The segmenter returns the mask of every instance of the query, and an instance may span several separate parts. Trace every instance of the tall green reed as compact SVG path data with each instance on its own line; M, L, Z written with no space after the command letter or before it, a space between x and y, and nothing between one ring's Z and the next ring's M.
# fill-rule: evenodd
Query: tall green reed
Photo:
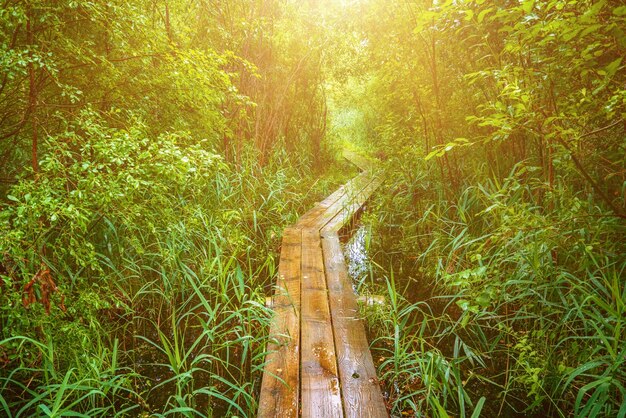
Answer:
M409 306L431 306L435 312L429 319L428 311L401 323L393 313L387 313L387 320L397 323L416 339L423 334L432 347L414 343L416 357L429 358L433 347L443 352L447 361L458 359L461 352L466 361L454 363L464 390L473 395L478 388L491 387L481 408L487 414L517 413L524 414L542 410L553 416L623 416L626 410L624 362L625 342L623 327L624 307L624 263L623 224L579 193L567 188L564 182L552 189L534 177L535 168L523 163L518 165L503 179L475 174L479 181L460 190L454 200L440 200L441 194L418 183L404 182L401 170L394 171L398 178L378 200L382 218L365 217L372 224L378 264L392 263L399 286L387 287L387 294L399 293ZM442 390L432 405L412 405L405 407L422 411L450 409ZM408 358L404 353L389 349L385 356L387 367L396 359ZM384 377L393 382L398 369L394 367ZM392 340L393 329L388 327L382 340ZM415 293L416 282L430 290ZM455 408L463 407L463 396L457 396ZM409 386L397 396L414 392ZM415 369L414 377L424 373Z

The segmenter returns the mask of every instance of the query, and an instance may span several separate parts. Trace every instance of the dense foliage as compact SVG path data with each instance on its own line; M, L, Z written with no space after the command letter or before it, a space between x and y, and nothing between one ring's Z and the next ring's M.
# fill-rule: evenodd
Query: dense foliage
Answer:
M386 294L387 303L366 307L381 381L392 416L516 416L626 416L626 305L624 223L626 210L626 5L609 0L403 1L368 0L84 1L6 0L0 10L0 415L15 416L254 416L271 312L264 303L274 281L280 233L333 182L330 151L349 142L368 150L383 162L387 182L364 219L374 257L370 277L359 277L359 291Z
M625 185L626 72L622 61L626 51L626 8L617 1L539 1L477 2L369 2L363 29L367 45L367 77L361 78L368 106L376 110L363 112L374 146L388 157L391 191L381 196L375 214L373 238L381 252L394 255L390 293L404 296L391 305L379 343L387 360L381 365L397 411L416 410L444 416L446 411L470 412L481 407L487 416L535 413L540 416L622 416L626 415L624 307L626 302L624 241Z
M271 288L281 230L317 196L303 193L313 182L312 161L320 166L329 153L321 142L325 128L325 103L322 90L321 53L315 22L306 18L310 8L276 1L184 2L58 2L6 1L0 9L1 78L0 91L0 191L0 415L26 416L80 413L90 416L157 414L247 415L254 410L268 318L264 296ZM309 33L297 24L306 20Z

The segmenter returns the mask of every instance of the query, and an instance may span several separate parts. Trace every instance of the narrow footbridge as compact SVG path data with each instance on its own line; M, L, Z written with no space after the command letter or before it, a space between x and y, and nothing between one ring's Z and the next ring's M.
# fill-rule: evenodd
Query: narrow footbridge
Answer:
M371 163L355 154L345 153L345 157L359 167L362 172L325 199L300 218L298 222L284 231L276 290L271 302L275 313L270 330L271 339L262 382L258 417L309 417L313 418L368 417L388 417L363 325L359 319L357 303L341 249L338 232L364 204L374 190L380 186L383 180L373 174Z

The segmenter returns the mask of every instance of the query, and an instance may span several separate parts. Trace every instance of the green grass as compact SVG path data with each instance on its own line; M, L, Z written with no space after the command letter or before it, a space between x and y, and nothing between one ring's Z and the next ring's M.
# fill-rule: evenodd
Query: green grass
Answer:
M396 413L416 411L429 416L466 415L482 410L485 415L545 413L551 416L624 416L626 412L626 337L624 330L626 298L623 223L563 185L549 192L550 203L546 205L547 185L535 181L522 163L503 179L488 178L460 190L453 200L446 200L427 176L418 180L404 164L412 164L411 155L392 162L390 180L365 222L371 226L375 277L389 276L386 287L370 282L367 292L386 293L389 305L373 317L376 355L385 358L378 367ZM437 174L425 165L422 169L433 182Z
M342 178L331 170L324 181L316 181L305 162L278 151L264 168L257 165L253 154L239 166L228 164L200 147L183 148L168 137L161 137L159 145L145 151L141 133L108 131L99 136L95 127L92 135L68 150L47 156L37 183L26 180L13 188L14 204L3 207L2 217L6 231L0 243L4 256L3 286L0 296L0 362L0 414L12 417L39 416L174 416L205 417L229 415L251 416L257 408L256 397L262 372L270 311L265 305L265 296L274 285L281 231ZM48 294L50 314L43 309L43 283L34 283L34 304L24 307L22 288L43 266L49 268L58 291ZM82 172L89 164L100 164L96 176ZM130 166L129 171L116 172L120 158ZM76 193L66 194L67 183L76 185ZM142 165L148 152L153 152L150 166ZM121 151L112 146L118 139L125 144ZM44 222L37 222L43 212L50 217ZM94 154L93 149L106 149L108 153ZM50 147L67 145L51 142Z

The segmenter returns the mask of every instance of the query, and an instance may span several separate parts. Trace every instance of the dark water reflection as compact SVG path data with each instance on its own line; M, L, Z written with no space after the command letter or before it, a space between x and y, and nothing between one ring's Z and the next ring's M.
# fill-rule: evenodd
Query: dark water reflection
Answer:
M367 248L368 228L360 224L354 231L354 234L344 243L343 248L345 258L349 276L356 282L362 281L364 277L368 275L370 268L370 261Z

